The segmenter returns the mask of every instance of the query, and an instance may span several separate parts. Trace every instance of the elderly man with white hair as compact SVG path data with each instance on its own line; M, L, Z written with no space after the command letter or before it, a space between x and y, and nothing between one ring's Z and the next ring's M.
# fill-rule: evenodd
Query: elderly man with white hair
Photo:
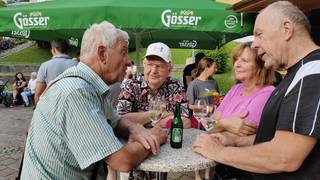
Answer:
M22 98L24 102L24 106L27 107L28 107L30 103L29 101L29 97L35 94L37 77L37 73L36 72L32 72L30 76L30 80L29 80L27 88L21 93Z
M151 153L158 154L161 144L165 143L167 138L167 132L159 127L155 127L149 130L145 129L142 125L120 117L113 109L111 104L106 97L109 91L109 85L122 80L125 75L126 67L131 64L128 54L128 34L105 21L99 24L94 24L86 30L83 36L81 47L81 61L77 66L69 68L50 83L40 99L34 112L26 144L24 161L21 179L87 179L106 179L105 174L97 174L100 164L107 164L112 168L118 171L128 171L140 163ZM127 144L123 145L117 136L126 137L130 136Z
M172 70L171 60L171 50L167 45L161 42L149 44L144 59L144 78L139 79L129 79L122 84L117 106L117 112L125 117L139 117L139 123L146 125L150 122L152 111L150 111L150 101L153 99L158 99L163 106L165 106L165 111L170 112L174 112L175 104L177 103L181 103L183 123L186 128L191 127L191 121L188 119L189 113L185 90L183 84L179 81L169 76ZM165 119L162 119L160 125L169 127L170 123L169 118Z

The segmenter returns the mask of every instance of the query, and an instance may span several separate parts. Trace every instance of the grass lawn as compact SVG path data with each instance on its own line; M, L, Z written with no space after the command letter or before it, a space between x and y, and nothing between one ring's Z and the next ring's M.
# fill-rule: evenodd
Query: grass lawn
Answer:
M7 73L0 72L0 76L14 76L15 74L15 72L11 72L13 73L9 72L11 73L5 72Z
M1 59L0 60L0 64L11 65L17 65L15 64L24 65L35 65L40 64L45 61L49 59L51 56L50 50L44 49L39 48L35 45L32 46L24 49L14 54Z
M41 63L46 61L52 57L52 55L49 49L47 49L39 48L38 46L34 45L33 45L18 52L12 55L0 59L0 66L1 64L6 65L40 65ZM70 57L74 57L76 53L76 51L69 53Z

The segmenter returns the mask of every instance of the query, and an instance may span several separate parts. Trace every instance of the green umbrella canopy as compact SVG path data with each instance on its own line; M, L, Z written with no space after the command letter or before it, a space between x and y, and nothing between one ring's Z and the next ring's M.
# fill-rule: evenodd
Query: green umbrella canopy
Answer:
M254 17L252 15L236 13L231 11L225 10L226 4L216 2L212 0L163 0L159 1L143 0L93 0L89 1L85 0L53 0L51 1L0 8L0 35L5 36L30 39L35 40L51 40L57 38L63 38L69 41L70 45L80 46L83 33L91 24L100 22L106 20L128 32L130 37L130 47L146 47L149 43L160 41L165 43L172 48L184 48L211 49L224 44L231 40L251 34Z

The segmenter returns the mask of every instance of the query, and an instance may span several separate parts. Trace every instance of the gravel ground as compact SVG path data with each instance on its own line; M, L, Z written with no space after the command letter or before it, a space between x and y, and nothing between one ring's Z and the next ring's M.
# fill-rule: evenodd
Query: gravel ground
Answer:
M32 117L33 111L32 107L15 106L14 108L10 108L4 107L4 105L0 103L0 180L15 180L18 174L22 155L24 149L26 134L29 125ZM193 171L188 173L169 173L168 180L190 180L194 179Z
M18 174L21 158L24 148L26 133L32 117L33 111L32 107L15 106L14 108L8 108L1 104L0 105L0 180L13 180Z

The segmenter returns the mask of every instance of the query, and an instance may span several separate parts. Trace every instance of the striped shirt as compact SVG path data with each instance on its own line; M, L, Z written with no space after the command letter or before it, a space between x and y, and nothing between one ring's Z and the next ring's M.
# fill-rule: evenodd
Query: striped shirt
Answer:
M33 116L26 144L24 162L22 172L22 179L66 179L70 180L75 179L79 180L84 179L90 179L93 169L93 164L102 159L117 151L123 146L114 134L113 130L120 118L118 114L113 109L110 103L105 101L109 88L99 76L91 69L83 63L78 63L80 64L67 70L59 76L49 85L49 89L42 95Z

